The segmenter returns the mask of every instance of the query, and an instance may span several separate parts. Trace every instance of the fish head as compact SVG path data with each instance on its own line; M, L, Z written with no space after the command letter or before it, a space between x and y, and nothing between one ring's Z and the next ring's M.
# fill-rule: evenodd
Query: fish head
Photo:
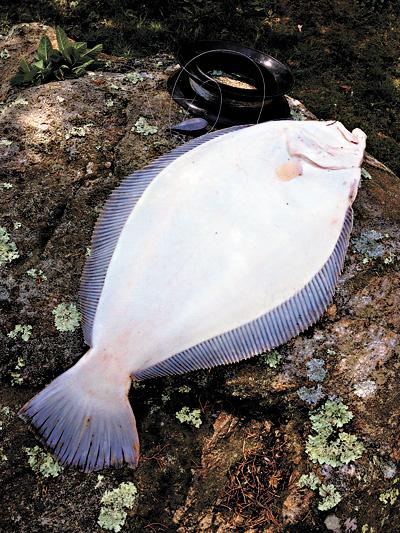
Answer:
M318 121L305 121L297 128L287 128L287 148L290 159L290 166L286 165L284 169L279 171L285 176L292 175L297 171L297 175L306 175L318 170L335 171L348 170L351 177L349 192L349 203L352 204L356 196L361 176L361 166L364 154L367 136L361 129L357 128L352 131L347 130L342 123L335 121L326 122ZM330 172L325 174L331 179L342 179L343 172Z

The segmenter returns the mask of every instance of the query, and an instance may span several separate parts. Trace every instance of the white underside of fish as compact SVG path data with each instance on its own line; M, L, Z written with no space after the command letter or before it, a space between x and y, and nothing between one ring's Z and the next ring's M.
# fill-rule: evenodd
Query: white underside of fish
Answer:
M93 347L104 349L132 374L162 361L190 347L254 320L289 299L309 282L328 260L338 239L346 213L352 202L351 191L357 187L360 174L359 159L345 148L350 143L339 133L341 143L337 148L338 127L319 123L281 122L263 124L226 134L204 144L180 157L159 173L140 199L126 222L108 269L93 328ZM324 135L327 143L331 132L333 149L332 162L341 169L321 168L319 154L310 154L317 162L301 157L309 148L309 135ZM301 174L286 180L279 176L279 169L294 160L301 166ZM292 144L293 157L289 152L288 137Z

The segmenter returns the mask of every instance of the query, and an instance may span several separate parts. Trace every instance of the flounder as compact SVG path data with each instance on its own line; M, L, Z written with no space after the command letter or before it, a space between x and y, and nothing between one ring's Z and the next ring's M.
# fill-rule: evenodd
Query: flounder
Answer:
M135 420L128 398L131 381L185 372L243 360L285 343L317 321L331 301L343 265L352 225L352 205L357 192L366 137L359 128L350 133L340 122L299 121L275 121L252 126L241 126L218 131L193 140L156 160L144 169L127 177L111 195L95 228L91 254L84 268L80 292L84 337L90 349L75 365L53 381L22 408L19 414L33 425L60 462L90 471L123 464L138 465L139 443Z

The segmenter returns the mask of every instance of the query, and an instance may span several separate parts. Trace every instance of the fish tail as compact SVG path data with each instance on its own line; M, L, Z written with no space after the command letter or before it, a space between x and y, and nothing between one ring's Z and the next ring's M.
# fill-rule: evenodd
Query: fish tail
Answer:
M130 383L115 383L111 387L109 382L102 381L96 382L79 363L58 377L22 407L19 413L20 417L31 424L45 444L62 465L71 465L87 472L100 470L109 466L117 467L127 463L133 467L137 466L139 455L139 442L135 419L127 396Z

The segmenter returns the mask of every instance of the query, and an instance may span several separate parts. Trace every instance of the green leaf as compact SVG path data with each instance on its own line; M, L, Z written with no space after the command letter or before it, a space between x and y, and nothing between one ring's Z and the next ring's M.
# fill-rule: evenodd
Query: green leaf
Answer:
M37 53L38 58L46 61L50 58L53 48L49 38L45 35L43 35L40 41Z
M69 48L71 44L65 32L61 27L57 26L56 29L56 35L59 51L64 55L65 50Z
M36 61L32 64L39 70L44 70L45 67L44 62L42 59L40 60Z
M10 82L11 86L17 86L26 83L25 78L25 74L22 72L18 71L11 79Z
M72 63L78 63L83 61L82 56L80 52L76 48L73 44L70 49L70 54L72 62Z
M81 65L77 66L73 68L73 72L78 76L84 74L89 66L94 63L94 59L90 60Z
M25 58L22 58L20 63L19 68L20 71L25 73L29 73L31 69Z
M97 44L99 45L95 45L92 49L87 50L84 55L90 56L94 58L95 57L102 51L103 47L103 45L101 44Z
M87 43L83 42L77 42L73 44L74 48L78 50L79 52L84 53L87 51Z

